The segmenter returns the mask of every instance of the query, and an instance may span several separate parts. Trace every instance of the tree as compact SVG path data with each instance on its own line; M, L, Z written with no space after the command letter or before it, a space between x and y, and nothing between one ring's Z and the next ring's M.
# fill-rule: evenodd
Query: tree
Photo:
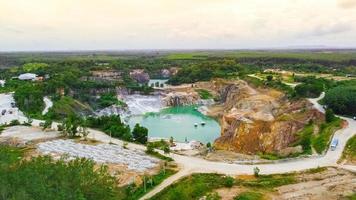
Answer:
M146 152L149 154L154 152L154 144L152 143L148 143L146 147Z
M43 110L44 106L43 97L43 92L40 86L36 84L30 83L24 83L24 84L18 87L15 91L14 98L16 102L16 104L19 108L22 111L28 114L35 114L39 113Z
M173 145L174 143L174 138L171 136L169 140L170 145Z
M43 125L42 130L47 130L45 129L51 128L52 124L52 120L50 119L46 119Z
M165 145L163 148L164 153L166 154L170 153L170 149L168 145Z
M339 86L331 89L326 92L325 96L324 101L328 106L331 109L337 114L348 115L355 115L356 111L356 86Z
M252 170L254 170L254 176L257 177L259 176L260 170L258 167L256 167Z
M233 177L229 176L227 177L226 178L224 185L229 188L231 188L234 184L235 183L235 179Z
M267 75L267 77L266 77L268 82L272 81L273 80L273 76L271 75Z
M76 115L71 115L67 118L66 118L63 124L63 132L62 132L64 135L69 137L72 138L76 136L78 132L78 128L80 124L80 120L78 116Z
M89 133L88 128L87 129L88 125L88 124L87 120L81 118L80 120L79 135L80 133L85 140L86 140Z
M139 125L140 124L136 124L132 132L133 137L135 140L136 141L142 144L146 144L147 143L148 135L148 129Z
M328 108L327 110L326 108L325 117L325 121L328 123L334 121L335 117L333 110Z

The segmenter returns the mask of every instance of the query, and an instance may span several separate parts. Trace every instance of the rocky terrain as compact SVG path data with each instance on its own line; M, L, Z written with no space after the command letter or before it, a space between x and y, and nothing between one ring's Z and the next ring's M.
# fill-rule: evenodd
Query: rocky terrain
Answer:
M267 153L272 153L289 154L301 150L300 147L293 148L289 147L297 138L296 133L300 130L311 120L317 121L323 118L323 114L312 108L312 104L305 100L291 101L287 99L283 93L272 89L257 89L253 88L243 81L232 81L216 80L210 85L205 83L197 86L204 87L215 93L220 97L220 103L209 108L208 114L220 119L221 129L221 137L214 142L217 149L233 151L238 153L253 154L260 152Z
M165 95L164 99L163 100L165 105L168 106L180 106L193 105L197 104L200 99L200 98L197 92L189 91L191 92L171 92Z

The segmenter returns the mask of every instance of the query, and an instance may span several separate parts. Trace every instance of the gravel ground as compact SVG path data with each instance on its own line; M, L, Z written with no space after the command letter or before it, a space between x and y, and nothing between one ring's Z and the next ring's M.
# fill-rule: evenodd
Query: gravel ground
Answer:
M57 131L53 131L45 132L40 129L40 128L25 126L13 126L7 128L1 133L0 138L3 137L7 137L16 138L25 142L30 141L42 139L50 139L55 138L60 136L59 132Z
M120 146L107 144L91 145L76 143L71 140L55 140L38 144L38 149L41 153L46 154L67 154L71 158L78 157L91 159L99 163L105 163L122 164L127 165L129 170L132 170L142 172L148 169L156 167L159 161L146 155L143 151L137 150L125 149Z

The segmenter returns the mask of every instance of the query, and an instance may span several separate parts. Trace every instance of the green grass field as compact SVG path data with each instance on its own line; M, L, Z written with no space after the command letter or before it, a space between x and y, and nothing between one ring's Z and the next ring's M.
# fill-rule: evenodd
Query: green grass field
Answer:
M351 161L356 160L356 135L353 136L353 137L348 140L345 148L343 152L342 159L353 160Z
M234 50L236 51L230 50L232 51L205 51L185 53L170 53L165 57L168 59L202 59L210 57L218 57L241 58L285 58L298 59L309 60L307 59L314 60L322 60L340 62L344 61L348 61L356 58L356 52L352 51L319 51L315 52L307 51L302 51L298 52L285 50L285 51L242 51Z

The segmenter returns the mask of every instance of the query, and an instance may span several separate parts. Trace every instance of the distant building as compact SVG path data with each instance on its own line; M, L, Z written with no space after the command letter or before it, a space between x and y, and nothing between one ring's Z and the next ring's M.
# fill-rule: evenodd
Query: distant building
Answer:
M347 74L346 77L348 78L352 77L356 77L356 75L351 74Z
M114 70L95 70L91 71L91 73L92 77L90 78L96 80L115 81L123 79L122 78L122 73L118 71Z
M149 82L150 78L149 74L147 73L142 69L135 69L130 72L130 77L138 82L138 83L143 84L147 84Z
M35 81L37 79L37 75L32 73L24 73L26 74L22 74L18 76L18 79L21 80L30 80Z

